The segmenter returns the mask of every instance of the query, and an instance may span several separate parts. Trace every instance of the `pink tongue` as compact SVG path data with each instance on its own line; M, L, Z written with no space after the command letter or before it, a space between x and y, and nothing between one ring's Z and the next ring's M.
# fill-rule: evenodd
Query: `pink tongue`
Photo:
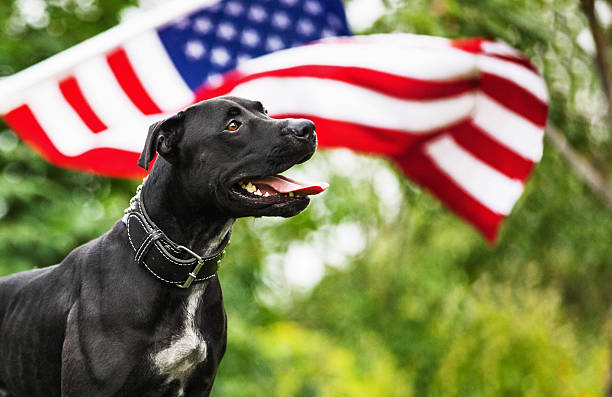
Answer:
M298 192L304 195L313 195L318 194L326 190L329 185L325 182L317 183L307 183L296 181L281 175L275 175L256 180L251 181L254 185L263 184L268 186L280 193Z

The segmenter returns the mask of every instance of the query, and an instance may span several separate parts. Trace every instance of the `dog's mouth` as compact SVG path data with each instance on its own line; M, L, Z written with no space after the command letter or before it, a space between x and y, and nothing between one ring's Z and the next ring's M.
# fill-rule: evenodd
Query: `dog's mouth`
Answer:
M236 194L247 200L263 204L265 203L274 204L303 199L309 196L321 193L327 189L329 185L324 182L303 182L292 179L282 175L272 175L272 176L249 178L243 179L236 183L232 187L232 191Z

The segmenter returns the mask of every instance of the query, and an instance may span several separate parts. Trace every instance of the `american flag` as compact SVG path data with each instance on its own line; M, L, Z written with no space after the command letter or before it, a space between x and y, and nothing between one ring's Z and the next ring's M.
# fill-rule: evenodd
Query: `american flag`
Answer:
M512 209L534 164L540 160L547 113L546 85L528 61L506 44L480 39L457 40L402 34L351 36L339 0L222 0L203 5L201 1L162 9L130 28L122 25L1 82L0 114L16 132L54 164L113 176L134 177L143 175L136 164L149 124L193 102L219 95L230 94L262 101L273 117L304 117L315 121L321 147L345 147L390 158L411 178L429 190L476 227L490 240L494 240L502 220Z

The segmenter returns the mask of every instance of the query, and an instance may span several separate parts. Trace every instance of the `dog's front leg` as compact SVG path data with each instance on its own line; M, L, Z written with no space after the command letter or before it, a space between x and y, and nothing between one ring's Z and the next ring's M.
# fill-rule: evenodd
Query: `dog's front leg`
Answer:
M80 329L78 322L78 312L79 306L76 302L72 307L67 318L65 334L62 351L61 392L61 397L92 396L101 396L102 394L98 392L97 387L90 376L85 352L80 348L82 347Z
M127 379L132 371L133 361L129 359L128 352L123 343L112 338L107 338L100 330L91 327L91 319L86 320L78 308L80 304L76 303L71 309L67 319L66 330L62 352L61 397L104 397L121 395L120 391L128 381Z

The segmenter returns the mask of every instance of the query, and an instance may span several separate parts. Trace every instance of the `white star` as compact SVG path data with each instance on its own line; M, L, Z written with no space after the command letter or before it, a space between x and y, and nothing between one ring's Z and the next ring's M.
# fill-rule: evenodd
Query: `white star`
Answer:
M310 20L306 19L303 18L298 21L297 30L300 34L307 36L308 36L314 33L315 28L313 24Z
M243 30L242 35L241 42L245 45L252 47L256 46L260 43L260 38L257 32L253 29L247 29Z
M231 40L236 34L236 30L232 24L228 23L222 23L218 26L217 31L217 35L222 38L226 40Z
M324 29L323 29L321 34L323 38L324 37L331 37L335 36L335 32L333 30L326 28Z
M195 60L200 59L206 52L204 45L199 41L195 40L191 40L186 43L184 50L185 54L190 58Z
M288 27L290 23L290 19L289 18L285 12L280 11L275 13L274 14L272 18L272 24L277 27L281 29L284 29Z
M233 1L229 2L228 2L225 8L225 12L230 15L234 16L238 16L239 15L243 12L244 8L243 7L240 3Z
M307 0L304 5L304 9L309 13L314 15L318 15L322 10L320 3L314 0Z
M205 8L209 11L214 12L220 11L219 10L222 4L222 1L218 1L213 4Z
M205 34L209 32L212 29L213 25L211 21L208 17L200 17L195 20L194 25L194 30L200 33Z
M257 5L255 5L250 8L249 13L249 19L250 19L256 22L262 22L266 19L267 15L267 14L266 10L262 7Z
M340 29L342 26L343 25L341 21L337 16L333 14L329 14L327 18L327 22L332 28L336 29Z
M213 73L207 76L207 82L211 88L214 88L220 86L223 82L224 80L221 74L217 73Z
M229 62L231 58L230 55L226 49L222 47L216 47L212 50L211 54L211 58L212 62L220 66L225 66Z
M188 17L183 17L174 21L173 20L173 25L178 29L183 30L187 28L190 24L190 21Z
M283 41L277 36L270 36L267 40L266 44L266 48L270 51L276 51L282 49L285 45Z
M252 57L248 54L242 53L244 54L239 54L237 57L237 63L240 64L241 64L251 59Z

